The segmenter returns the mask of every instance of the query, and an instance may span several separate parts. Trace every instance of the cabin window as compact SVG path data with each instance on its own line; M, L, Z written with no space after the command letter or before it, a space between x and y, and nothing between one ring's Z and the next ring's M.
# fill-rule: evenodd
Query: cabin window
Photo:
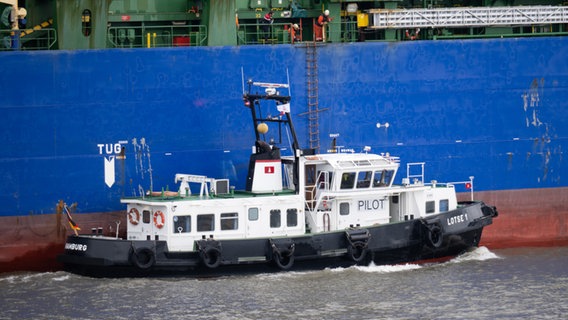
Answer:
M249 221L257 221L259 217L259 212L258 208L249 208L248 211L248 217Z
M288 209L287 212L287 227L296 227L298 224L298 216L297 211L299 211L295 208L291 209Z
M340 188L343 189L352 189L354 185L355 181L356 173L354 172L346 172L342 174L341 184Z
M197 231L199 232L210 231L214 231L214 215L212 214L205 214L203 215L198 215L197 218Z
M385 179L384 179L387 186L391 186L390 185L394 176L394 170L386 170L385 174L384 172Z
M232 213L222 213L220 217L221 230L237 230L238 228L238 213L234 212Z
M399 197L397 194L396 196L392 196L391 198L391 202L394 204L398 204L399 202Z
M389 186L391 182L394 172L393 170L383 170L381 171L375 171L373 179L373 187L382 187Z
M148 210L143 210L142 219L143 223L148 224L151 222L151 212Z
M435 201L427 201L426 204L426 213L434 213L435 211Z
M187 233L191 232L191 216L174 216L173 219L173 224L174 228L173 232L176 233Z
M277 228L281 227L281 212L279 209L275 209L270 211L270 227L273 228Z
M357 188L367 188L369 187L371 183L372 171L362 171L358 173L357 182Z
M348 215L349 213L349 203L343 202L345 203L340 203L339 209L340 213L340 215Z
M449 200L445 199L439 201L439 208L440 212L447 212L449 209Z

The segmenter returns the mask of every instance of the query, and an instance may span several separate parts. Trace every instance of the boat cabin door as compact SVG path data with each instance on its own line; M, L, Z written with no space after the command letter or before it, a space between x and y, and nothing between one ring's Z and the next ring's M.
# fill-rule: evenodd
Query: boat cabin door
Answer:
M307 207L311 210L313 210L315 205L316 199L316 165L305 165L305 179L304 183L305 189L305 199Z

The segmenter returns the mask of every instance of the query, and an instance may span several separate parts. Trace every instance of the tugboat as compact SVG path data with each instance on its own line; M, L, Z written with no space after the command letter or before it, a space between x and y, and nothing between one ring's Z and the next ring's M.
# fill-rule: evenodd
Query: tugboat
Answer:
M457 202L455 183L424 182L424 163L407 164L407 175L399 186L392 183L400 165L399 158L386 154L370 154L368 148L360 153L335 147L326 154L316 154L314 149L300 149L290 112L290 84L247 81L243 86L243 103L251 111L256 140L250 158L245 190L235 190L228 179L217 179L195 174L175 174L175 182L180 184L178 191L144 192L139 196L120 199L127 207L127 235L124 239L93 234L69 236L65 245L65 253L58 257L68 271L97 277L165 275L180 273L194 276L265 270L293 270L356 265L414 263L445 260L478 246L483 230L497 215L496 208L479 201ZM283 132L291 137L291 155L281 156ZM278 128L278 141L265 141L269 125Z

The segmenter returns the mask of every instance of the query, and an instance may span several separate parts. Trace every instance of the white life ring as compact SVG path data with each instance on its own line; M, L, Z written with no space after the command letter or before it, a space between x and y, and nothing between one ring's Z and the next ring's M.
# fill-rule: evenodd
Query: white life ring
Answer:
M160 229L165 225L165 217L164 213L160 211L156 211L153 215L153 220L156 227Z
M135 208L131 208L129 212L128 211L128 216L129 222L133 225L138 225L138 224L140 220L140 215L139 211Z

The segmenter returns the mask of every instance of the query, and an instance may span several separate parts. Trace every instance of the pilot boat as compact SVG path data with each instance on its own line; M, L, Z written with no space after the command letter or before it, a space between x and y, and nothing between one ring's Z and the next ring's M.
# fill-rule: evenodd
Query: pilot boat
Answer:
M478 246L484 227L491 224L498 211L494 207L472 199L458 203L455 186L459 183L472 187L473 179L455 183L425 182L424 177L425 162L418 162L406 164L406 175L398 185L393 182L401 164L399 158L386 153L374 154L367 148L361 152L334 147L326 153L316 153L314 149L300 149L290 110L290 84L248 81L243 84L243 105L250 110L256 140L251 152L245 190L235 190L229 179L218 179L196 174L175 174L178 191L145 191L135 197L122 198L121 202L126 205L127 235L123 238L91 234L77 234L67 237L64 254L58 257L68 271L91 276L140 276L186 274L195 276L227 273L308 269L357 265L415 263L446 260ZM279 140L266 139L269 126L277 129ZM290 137L290 149L282 148L283 135Z

